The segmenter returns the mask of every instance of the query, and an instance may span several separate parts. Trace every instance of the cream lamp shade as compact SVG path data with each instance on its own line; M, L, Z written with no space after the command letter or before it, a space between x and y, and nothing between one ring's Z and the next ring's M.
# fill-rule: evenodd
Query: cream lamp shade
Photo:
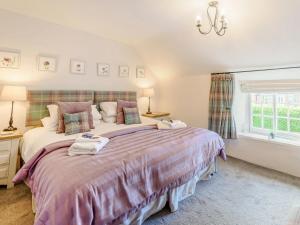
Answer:
M1 100L6 101L26 101L27 99L27 94L26 87L22 86L4 86L1 93Z
M147 88L143 89L143 97L153 97L155 93L154 94L154 89L152 88Z

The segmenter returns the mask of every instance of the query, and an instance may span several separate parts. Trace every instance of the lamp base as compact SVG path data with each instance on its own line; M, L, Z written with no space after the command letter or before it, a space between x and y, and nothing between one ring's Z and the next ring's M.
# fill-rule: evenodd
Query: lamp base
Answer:
M150 112L148 112L150 111L146 112L146 114L152 114L151 110Z
M2 130L4 131L13 131L17 130L17 128L11 126L9 127Z

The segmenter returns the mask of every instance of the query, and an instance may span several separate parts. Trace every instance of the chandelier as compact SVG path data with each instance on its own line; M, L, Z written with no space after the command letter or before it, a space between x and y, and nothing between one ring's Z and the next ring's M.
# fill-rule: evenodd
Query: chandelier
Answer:
M210 26L210 28L206 31L205 32L202 28L202 18L199 16L197 16L196 22L196 26L200 33L204 35L206 35L210 33L213 29L215 31L217 35L222 36L225 34L228 27L228 23L224 15L221 15L220 17L219 12L218 1L211 1L210 3L209 1L209 6L207 9L207 14Z

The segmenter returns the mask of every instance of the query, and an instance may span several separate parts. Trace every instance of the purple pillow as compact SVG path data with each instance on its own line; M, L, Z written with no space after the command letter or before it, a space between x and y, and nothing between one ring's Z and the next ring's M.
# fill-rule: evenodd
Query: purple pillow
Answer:
M64 118L64 114L66 113L70 114L83 112L87 112L88 114L88 120L90 128L90 129L94 129L92 113L92 109L91 108L92 102L90 101L88 102L58 102L58 124L57 133L64 133L65 131Z
M124 124L125 122L124 113L123 108L137 108L137 102L130 101L118 100L117 101L117 124Z

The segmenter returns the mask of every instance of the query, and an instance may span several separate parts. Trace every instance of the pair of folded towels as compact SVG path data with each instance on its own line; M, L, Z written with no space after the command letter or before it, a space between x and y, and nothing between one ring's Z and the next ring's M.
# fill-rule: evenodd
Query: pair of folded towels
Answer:
M187 126L187 124L179 120L169 120L171 121L165 120L159 121L157 125L158 129L173 129L186 128Z
M93 155L98 153L109 141L109 139L105 137L97 136L88 136L84 135L82 136L77 138L73 144L71 146L68 151L68 155L70 156L81 155Z

